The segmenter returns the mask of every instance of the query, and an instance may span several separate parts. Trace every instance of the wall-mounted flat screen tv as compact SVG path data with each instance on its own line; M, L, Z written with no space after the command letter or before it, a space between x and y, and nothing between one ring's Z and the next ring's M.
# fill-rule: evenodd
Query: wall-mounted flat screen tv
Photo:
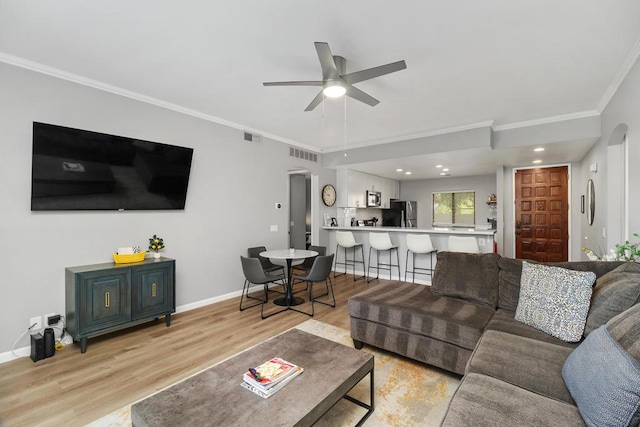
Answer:
M193 153L193 149L165 144L42 123L33 122L33 140L31 206L31 211L84 210L161 210L184 209Z

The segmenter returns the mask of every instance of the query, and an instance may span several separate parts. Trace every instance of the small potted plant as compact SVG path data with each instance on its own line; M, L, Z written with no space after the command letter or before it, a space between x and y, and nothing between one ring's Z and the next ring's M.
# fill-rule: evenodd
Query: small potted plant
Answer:
M149 247L148 249L153 253L153 257L156 258L160 258L160 250L165 248L164 244L163 239L154 234L151 239L150 237L149 240Z

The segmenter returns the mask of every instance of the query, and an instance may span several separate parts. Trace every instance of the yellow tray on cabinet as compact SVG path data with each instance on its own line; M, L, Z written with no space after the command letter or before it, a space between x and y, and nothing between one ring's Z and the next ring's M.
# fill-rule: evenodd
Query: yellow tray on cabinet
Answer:
M132 254L113 254L113 258L115 263L128 263L139 262L145 259L146 252L144 251L141 252Z

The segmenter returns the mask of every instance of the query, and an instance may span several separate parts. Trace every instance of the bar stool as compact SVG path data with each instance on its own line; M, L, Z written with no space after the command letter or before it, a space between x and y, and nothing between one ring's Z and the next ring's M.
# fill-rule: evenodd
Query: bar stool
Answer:
M429 275L432 279L433 275L434 267L433 255L438 252L433 246L429 235L425 234L407 234L406 238L407 240L407 253L405 267L405 283L407 280L409 253L411 252L413 261L412 272L412 282L415 283L415 278L416 270L418 274ZM430 268L416 267L416 254L429 254L430 258Z
M355 264L359 263L363 265L363 273L365 272L366 268L364 261L364 252L362 243L357 243L354 238L352 231L336 231L336 240L337 244L336 249L336 254L334 268L334 278L339 276L342 274L336 275L336 269L338 264L345 266L345 275L347 272L347 267L352 265L353 271L354 281L356 281L355 270ZM341 246L344 251L344 262L338 262L338 251ZM356 260L356 251L358 247L361 249L362 260L360 261ZM347 249L353 249L353 258L348 260ZM364 274L360 278L365 278Z
M472 236L467 237L457 236L449 236L448 245L448 251L453 252L479 253L480 251L476 238Z
M369 235L370 246L368 264L371 269L371 251L376 250L376 266L375 266L377 274L376 279L379 279L379 269L389 270L390 274L390 281L392 278L392 268L397 266L398 272L398 277L400 280L399 256L398 251L398 247L392 243L388 232L382 233L370 232ZM379 256L380 251L389 251L389 263L380 263ZM397 264L392 264L392 251L396 250ZM367 272L367 282L370 282L369 277L369 270Z

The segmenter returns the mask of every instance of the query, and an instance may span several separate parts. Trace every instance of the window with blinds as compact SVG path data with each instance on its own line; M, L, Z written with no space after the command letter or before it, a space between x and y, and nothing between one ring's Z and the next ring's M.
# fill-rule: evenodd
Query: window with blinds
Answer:
M433 226L475 226L475 192L471 191L455 191L453 192L443 192L433 193Z

